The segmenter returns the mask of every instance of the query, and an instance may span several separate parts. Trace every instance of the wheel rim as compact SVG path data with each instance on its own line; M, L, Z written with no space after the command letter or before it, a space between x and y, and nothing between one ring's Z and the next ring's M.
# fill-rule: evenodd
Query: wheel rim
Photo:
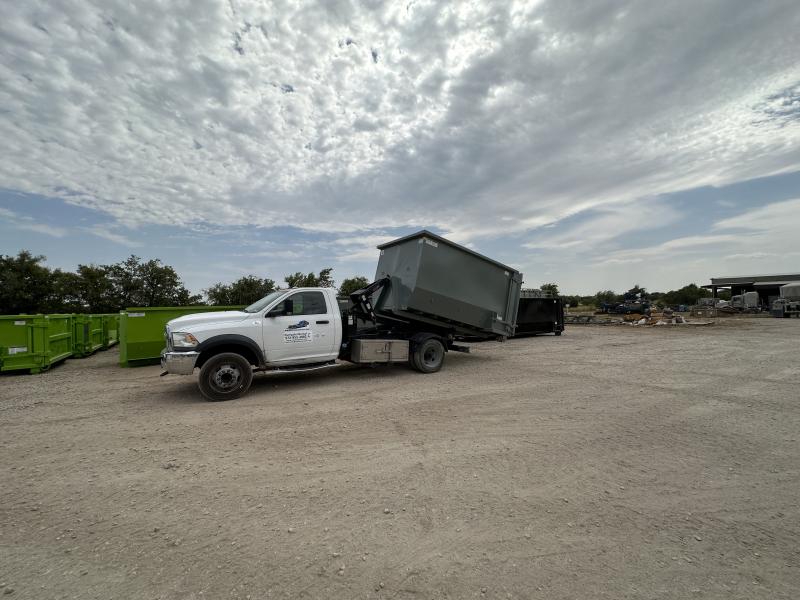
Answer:
M423 359L423 363L426 367L433 368L439 364L440 360L440 352L439 348L435 345L431 345L424 350L422 358Z
M241 380L241 373L236 365L230 364L222 364L213 372L212 383L218 390L226 392L236 388Z

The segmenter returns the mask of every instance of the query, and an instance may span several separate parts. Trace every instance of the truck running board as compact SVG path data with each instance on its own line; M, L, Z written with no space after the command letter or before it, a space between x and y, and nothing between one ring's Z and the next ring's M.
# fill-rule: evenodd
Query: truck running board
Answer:
M307 365L299 365L296 367L282 367L263 369L262 370L271 373L285 373L306 372L341 366L341 364L334 361Z

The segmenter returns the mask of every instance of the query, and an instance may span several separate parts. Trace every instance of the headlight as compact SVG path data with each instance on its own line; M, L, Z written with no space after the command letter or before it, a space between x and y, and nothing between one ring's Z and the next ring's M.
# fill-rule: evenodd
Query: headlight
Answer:
M188 333L178 332L173 332L172 335L172 342L174 347L193 347L198 345L199 341L192 334Z

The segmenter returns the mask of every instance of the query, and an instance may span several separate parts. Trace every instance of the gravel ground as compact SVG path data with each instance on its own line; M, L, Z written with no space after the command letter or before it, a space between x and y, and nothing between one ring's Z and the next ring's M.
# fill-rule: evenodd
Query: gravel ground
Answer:
M442 372L425 376L401 367L372 369L347 366L324 373L257 377L249 396L229 403L204 403L192 378L158 377L159 368L120 369L114 350L64 364L42 375L0 376L0 582L3 598L537 598L550 599L695 598L756 599L797 598L800 587L799 371L797 363L800 320L755 319L730 321L703 328L570 327L562 337L545 336L476 346L472 355L450 354Z

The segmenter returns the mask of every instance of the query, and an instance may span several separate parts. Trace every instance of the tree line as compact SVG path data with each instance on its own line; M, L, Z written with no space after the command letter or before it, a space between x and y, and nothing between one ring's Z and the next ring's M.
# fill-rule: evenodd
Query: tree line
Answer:
M0 255L0 314L75 313L112 313L130 307L207 305L222 306L248 305L280 287L335 287L331 268L322 269L318 274L297 272L284 277L285 286L280 286L272 279L249 275L227 284L219 282L204 290L202 294L192 294L185 286L176 270L158 259L145 260L133 255L121 262L105 265L79 265L75 272L52 269L45 265L45 257L22 250L16 256ZM368 284L366 277L356 277L343 280L339 288L340 295L346 295Z
M46 259L22 249L17 256L0 255L0 314L49 313L67 312L110 313L132 307L204 305L225 306L248 305L281 287L336 287L332 275L333 269L328 267L315 274L298 272L285 275L283 286L271 279L249 274L231 283L218 282L198 294L192 294L185 286L175 269L158 259L145 260L133 255L124 261L107 265L79 265L75 272L52 269L43 264ZM637 285L621 295L609 289L588 296L562 295L563 301L573 307L583 305L599 307L603 304L623 303L626 298L641 294L652 302L667 306L696 304L699 299L711 296L711 292L692 283L679 289L666 292L649 292ZM346 296L370 283L365 276L344 279L338 287L339 295ZM553 295L559 295L558 284L546 283L539 287Z
M689 306L697 304L700 298L707 298L712 296L711 291L691 283L678 289L665 292L649 292L644 288L636 285L624 293L618 293L612 290L601 290L592 295L581 296L577 295L561 295L565 303L573 307L582 305L599 307L605 304L610 305L623 303L628 298L640 297L658 305L669 306L685 305ZM557 283L544 283L539 288L553 295L560 295ZM718 294L721 299L730 299L730 292L723 291Z

